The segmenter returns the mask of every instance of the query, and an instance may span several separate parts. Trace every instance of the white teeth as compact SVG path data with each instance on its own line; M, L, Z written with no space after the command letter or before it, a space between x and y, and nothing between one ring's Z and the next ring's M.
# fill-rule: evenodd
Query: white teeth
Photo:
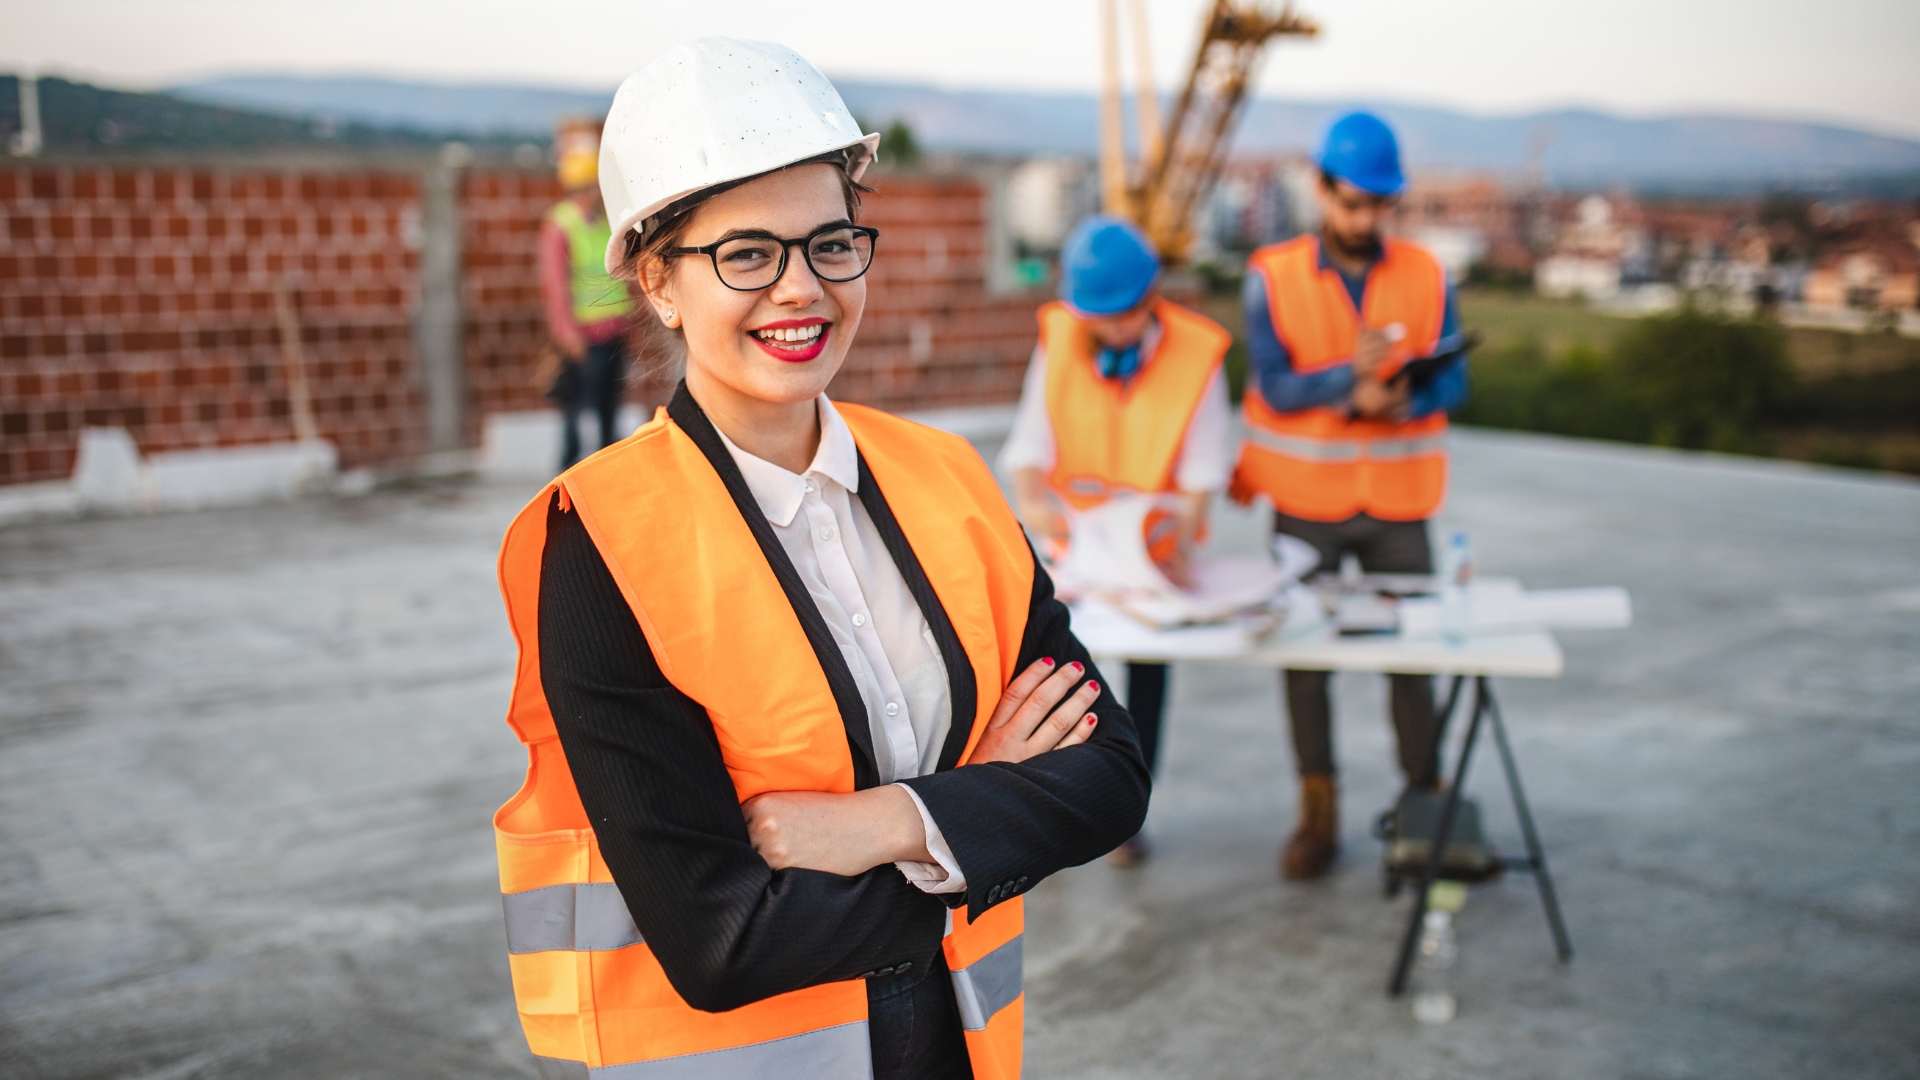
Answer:
M824 324L815 324L803 327L772 328L754 332L761 340L800 343L816 340L822 333Z

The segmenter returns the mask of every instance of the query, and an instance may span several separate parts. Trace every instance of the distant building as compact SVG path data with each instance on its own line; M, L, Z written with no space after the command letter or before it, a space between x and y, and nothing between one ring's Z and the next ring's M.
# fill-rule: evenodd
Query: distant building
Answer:
M1571 219L1562 224L1551 254L1535 267L1535 287L1540 294L1561 298L1580 297L1603 301L1620 295L1625 285L1652 280L1652 247L1638 207L1624 199L1590 194L1573 205Z
M1456 280L1464 279L1473 265L1501 271L1524 274L1535 270L1534 245L1530 236L1542 202L1537 191L1488 174L1420 174L1411 178L1395 219L1395 231L1431 249Z
M1853 202L1812 207L1811 219L1821 234L1821 243L1806 280L1804 300L1807 308L1817 312L1861 311L1869 313L1908 312L1920 304L1920 218L1910 206Z
M1878 313L1908 311L1920 305L1920 251L1908 240L1891 238L1877 244L1864 244L1824 254L1807 274L1804 301L1809 309L1831 311L1854 309Z
M1097 192L1091 191L1092 167L1084 159L1064 157L1036 157L1021 163L1008 175L1003 193L1005 224L1014 241L1029 253L1055 252L1078 219L1092 211Z

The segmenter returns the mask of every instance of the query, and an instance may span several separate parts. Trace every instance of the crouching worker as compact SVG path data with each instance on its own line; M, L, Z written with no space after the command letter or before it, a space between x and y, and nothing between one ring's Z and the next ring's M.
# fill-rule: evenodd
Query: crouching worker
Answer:
M685 343L685 375L670 405L633 435L566 471L517 517L504 542L499 572L520 655L508 719L531 756L525 785L495 816L511 973L523 1027L543 1077L1015 1078L1021 1073L1023 895L1053 872L1103 855L1138 830L1150 784L1129 717L1102 685L985 463L959 438L824 396L860 325L877 231L859 224L859 179L876 151L831 86L806 60L780 45L706 37L674 49L625 81L610 109L599 174L612 228L608 271L637 278L654 315Z
M1133 223L1097 215L1078 224L1063 246L1061 299L1039 309L1040 339L1029 367L1014 425L999 464L1014 477L1018 510L1027 525L1061 551L1070 543L1073 511L1087 510L1123 493L1164 494L1173 507L1177 534L1160 563L1175 584L1186 586L1192 549L1203 534L1211 495L1227 487L1232 471L1229 398L1222 368L1231 335L1217 323L1159 297L1160 259L1147 238ZM1150 774L1155 765L1167 685L1167 664L1128 664L1128 706ZM1144 839L1137 834L1113 854L1117 861L1136 864L1148 854Z

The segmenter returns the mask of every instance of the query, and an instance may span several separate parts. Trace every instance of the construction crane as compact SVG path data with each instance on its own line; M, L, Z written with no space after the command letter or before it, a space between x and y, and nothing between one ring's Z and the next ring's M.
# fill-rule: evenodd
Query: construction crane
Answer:
M1182 262L1192 247L1192 214L1216 182L1262 51L1270 40L1282 36L1313 37L1319 32L1316 23L1295 14L1290 1L1274 12L1260 4L1213 0L1187 80L1162 132L1152 73L1145 0L1132 0L1132 35L1139 84L1135 96L1140 132L1141 161L1134 171L1126 163L1117 0L1101 0L1104 50L1100 172L1103 210L1139 223L1169 263Z

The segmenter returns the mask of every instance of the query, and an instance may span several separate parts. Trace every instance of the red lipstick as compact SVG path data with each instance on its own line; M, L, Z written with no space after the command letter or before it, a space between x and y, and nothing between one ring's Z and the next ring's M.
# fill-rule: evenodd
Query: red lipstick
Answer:
M823 352L831 332L831 324L827 319L815 317L806 319L783 320L767 324L748 332L751 339L768 355L785 362L801 363L813 360ZM818 335L808 339L803 335L797 340L769 340L761 336L762 332L780 330L805 330L818 327Z

